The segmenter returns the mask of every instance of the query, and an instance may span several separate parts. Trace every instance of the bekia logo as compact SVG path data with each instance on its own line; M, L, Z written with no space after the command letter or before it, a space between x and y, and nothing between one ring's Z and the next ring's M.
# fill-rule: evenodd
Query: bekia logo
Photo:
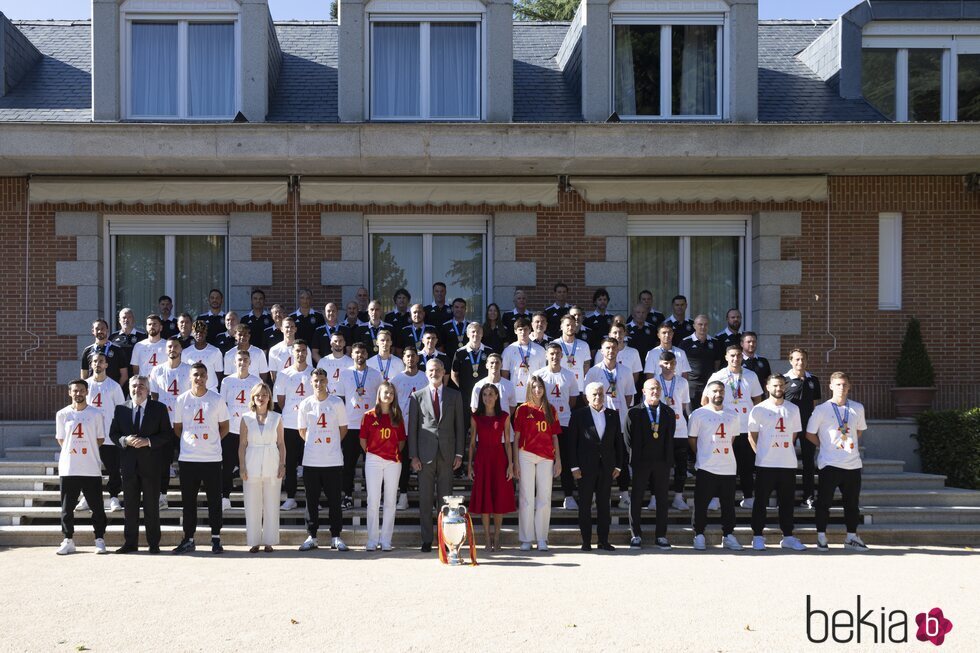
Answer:
M904 610L888 610L884 606L862 610L862 596L857 595L854 610L848 608L830 611L823 610L814 606L811 595L806 596L806 633L809 641L818 644L831 640L837 643L859 643L891 644L908 642L909 616ZM930 642L936 646L943 645L946 636L953 628L952 622L945 617L942 610L937 607L925 612L917 614L914 620L917 628L915 636L919 642Z

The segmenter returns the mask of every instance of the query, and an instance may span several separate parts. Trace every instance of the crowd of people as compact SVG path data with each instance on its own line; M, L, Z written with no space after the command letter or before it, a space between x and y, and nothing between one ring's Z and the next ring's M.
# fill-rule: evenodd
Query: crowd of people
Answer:
M124 544L116 553L137 552L141 505L149 552L160 552L160 510L167 508L170 478L179 478L184 534L173 554L195 551L199 492L204 489L213 553L221 553L222 517L228 511L236 472L242 481L247 544L251 552L270 551L279 543L280 511L299 508L299 477L303 480L307 536L300 551L318 549L321 495L327 504L331 548L344 551L343 513L352 509L358 465L363 455L368 550L391 550L396 510L407 510L410 474L417 474L421 551L432 550L435 500L452 493L454 479L465 474L472 482L468 510L481 516L487 551L500 550L503 515L518 512L520 550L547 550L554 480L559 478L564 510L577 511L583 550L592 550L595 526L598 550L615 550L609 539L611 501L629 510L632 549L643 547L642 508L656 511L654 546L668 551L668 510L693 512L694 549L704 550L708 510L720 510L724 548L742 550L734 532L736 503L752 511L753 549L764 550L768 501L775 492L783 549L807 549L793 534L797 461L802 458L803 504L815 510L818 550L828 550L827 522L835 490L842 492L847 549L867 549L857 533L861 469L858 441L866 427L862 405L848 398L848 375L835 371L829 381L830 399L822 402L820 381L807 370L807 351L793 349L785 374L773 373L767 360L756 353L757 334L742 330L740 311L728 310L725 329L711 337L705 314L687 320L687 298L674 296L669 317L653 309L653 294L642 291L628 318L609 313L607 291L596 290L591 313L568 303L568 286L555 283L553 304L541 312L530 311L524 290L515 291L512 311L490 303L483 322L469 321L465 299L447 301L445 283L433 284L431 304L412 303L408 290L396 290L389 313L362 287L342 311L331 301L322 313L312 308L313 292L300 290L297 309L288 315L278 303L266 310L263 290L252 291L250 312L224 311L221 290L209 292L207 313L173 315L173 299L163 295L141 331L130 308L120 310L115 332L103 318L92 323L93 342L81 355L81 376L68 385L70 405L57 413L63 554L74 552L74 512L91 511L97 553L105 553L106 511L124 511ZM685 496L686 479L695 477L694 496Z

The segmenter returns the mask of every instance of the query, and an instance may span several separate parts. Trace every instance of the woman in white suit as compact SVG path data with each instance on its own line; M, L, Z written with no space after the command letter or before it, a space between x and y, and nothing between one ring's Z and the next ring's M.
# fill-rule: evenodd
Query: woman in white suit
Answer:
M281 484L285 470L285 455L284 432L280 414L272 411L272 391L266 383L258 383L251 388L249 404L250 412L243 414L240 429L239 463L244 489L247 541L251 553L257 553L261 543L267 552L273 551L273 545L279 544L279 504Z

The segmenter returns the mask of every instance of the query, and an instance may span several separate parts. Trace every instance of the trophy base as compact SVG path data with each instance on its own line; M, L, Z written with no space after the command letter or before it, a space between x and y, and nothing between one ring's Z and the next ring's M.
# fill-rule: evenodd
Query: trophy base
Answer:
M459 555L458 551L450 551L446 561L449 566L460 566L464 564Z

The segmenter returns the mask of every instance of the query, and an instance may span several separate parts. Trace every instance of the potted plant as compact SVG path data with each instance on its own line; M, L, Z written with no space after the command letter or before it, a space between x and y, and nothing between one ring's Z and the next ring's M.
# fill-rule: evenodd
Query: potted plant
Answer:
M892 390L893 398L897 417L914 417L931 408L936 389L934 385L934 370L922 338L920 323L914 316L908 322L896 368L895 386Z

